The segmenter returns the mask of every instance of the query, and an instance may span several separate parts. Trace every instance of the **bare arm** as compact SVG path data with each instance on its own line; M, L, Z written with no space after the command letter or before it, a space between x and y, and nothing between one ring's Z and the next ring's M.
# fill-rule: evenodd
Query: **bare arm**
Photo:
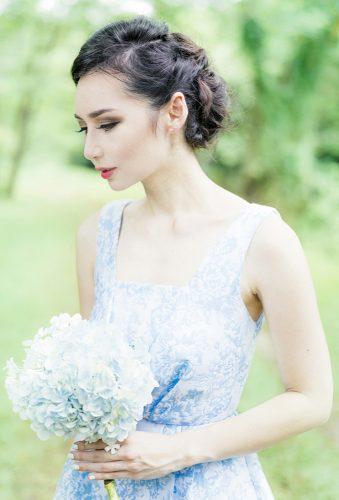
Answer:
M190 464L217 460L258 451L292 435L306 431L327 421L331 413L333 401L333 382L329 352L318 309L316 296L309 267L300 242L294 231L277 214L271 214L259 227L247 254L251 288L260 298L272 338L277 361L285 391L257 406L223 421L214 423L201 429L194 429L180 434L186 441L189 452L188 460Z
M85 219L78 228L76 235L76 265L80 312L83 318L89 319L94 303L94 266L96 254L96 245L98 218L99 212L96 212Z

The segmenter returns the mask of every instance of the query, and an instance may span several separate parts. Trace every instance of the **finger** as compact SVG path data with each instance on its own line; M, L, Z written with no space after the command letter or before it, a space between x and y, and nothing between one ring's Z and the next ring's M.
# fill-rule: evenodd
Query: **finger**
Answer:
M107 462L114 461L116 460L115 456L110 453L98 450L86 451L76 451L72 450L72 454L74 458L74 460L86 462ZM121 457L118 459L121 460Z
M80 467L76 470L85 471L101 473L118 472L128 472L127 468L128 464L125 462L119 461L121 462L115 462L114 464L110 463L102 463L80 462L75 462L74 465L78 465Z
M72 459L87 462L110 462L117 461L126 460L127 458L123 450L115 453L107 452L103 450L94 450L80 451L72 450L68 456L68 457Z
M113 451L114 454L121 446L121 444L120 443L116 443L112 445L108 445L104 448L106 452L110 451Z
M92 443L87 443L84 441L80 441L73 443L76 444L79 450L89 450L100 449L104 449L109 452L109 449L114 448L119 449L122 443L127 440L121 441L117 441L111 446L108 445L101 439L97 441Z
M110 473L92 473L89 475L94 476L93 479L96 480L114 479L127 478L134 478L133 474L126 472L120 471L122 472ZM92 478L87 477L90 479Z
M108 445L100 439L100 440L97 441L92 443L87 443L84 441L78 441L73 444L77 444L78 450L88 450L99 449L103 449Z

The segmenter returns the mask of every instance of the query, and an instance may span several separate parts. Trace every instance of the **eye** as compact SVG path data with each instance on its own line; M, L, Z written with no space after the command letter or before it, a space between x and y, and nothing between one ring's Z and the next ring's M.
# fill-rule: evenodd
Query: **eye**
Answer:
M112 123L103 124L99 127L96 128L98 129L102 129L106 130L106 131L111 129L120 122L110 122ZM81 127L79 131L78 129L76 132L80 132L87 131L87 127Z
M85 127L83 127L78 130L74 132L83 132L83 131L88 129Z

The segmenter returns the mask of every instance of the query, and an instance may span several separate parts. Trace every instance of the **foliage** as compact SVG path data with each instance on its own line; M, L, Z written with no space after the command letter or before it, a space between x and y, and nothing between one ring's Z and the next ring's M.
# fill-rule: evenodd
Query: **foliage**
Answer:
M133 2L133 10L128 10L129 3L111 0L8 0L0 3L2 43L0 49L2 68L0 83L2 95L0 137L1 232L6 235L7 244L2 253L2 327L1 354L3 360L17 353L26 332L36 328L57 310L77 310L77 297L73 240L76 227L82 219L113 196L108 186L103 196L102 180L92 174L89 162L83 158L82 145L74 118L74 87L68 71L81 45L95 30L112 21L142 13L166 20L172 31L184 31L206 49L212 63L232 88L232 114L237 127L222 136L214 150L199 153L199 158L208 175L221 185L247 199L275 205L300 236L307 249L319 299L319 305L333 358L336 382L339 355L337 337L339 327L336 303L338 284L338 269L339 101L339 10L337 0L209 0L156 0L152 3ZM323 427L290 439L262 452L261 459L277 499L314 498L336 498L338 490L338 409L336 404L332 419ZM1 498L49 499L63 463L67 447L57 439L42 446L27 425L14 419L7 400L1 393L0 438L3 450L0 471ZM241 406L248 407L274 395L280 387L275 362L264 353L264 332ZM141 195L137 185L120 195L127 198ZM25 487L18 493L18 480Z

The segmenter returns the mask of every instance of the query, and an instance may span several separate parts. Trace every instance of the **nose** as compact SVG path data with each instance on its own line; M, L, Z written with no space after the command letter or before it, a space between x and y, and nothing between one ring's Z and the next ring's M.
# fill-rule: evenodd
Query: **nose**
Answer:
M89 160L91 161L96 160L102 155L102 148L97 144L96 144L89 140L88 136L87 135L84 150L84 157Z

